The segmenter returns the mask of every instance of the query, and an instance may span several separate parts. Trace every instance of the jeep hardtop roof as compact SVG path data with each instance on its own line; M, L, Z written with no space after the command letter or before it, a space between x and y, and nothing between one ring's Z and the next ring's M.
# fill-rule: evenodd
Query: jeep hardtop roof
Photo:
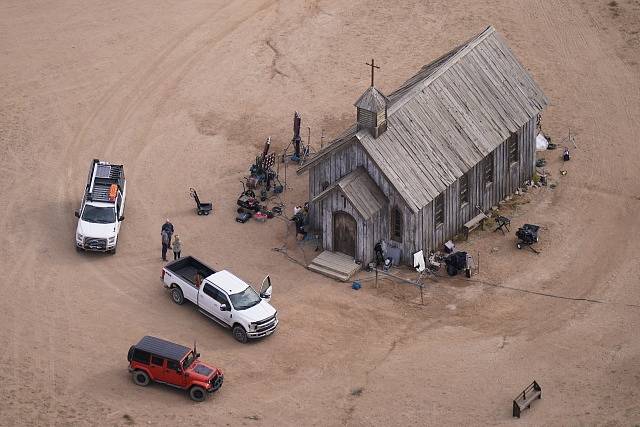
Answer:
M192 351L190 348L158 338L150 336L144 336L135 347L136 349L148 352L160 357L163 357L171 360L178 361L182 360L188 353Z

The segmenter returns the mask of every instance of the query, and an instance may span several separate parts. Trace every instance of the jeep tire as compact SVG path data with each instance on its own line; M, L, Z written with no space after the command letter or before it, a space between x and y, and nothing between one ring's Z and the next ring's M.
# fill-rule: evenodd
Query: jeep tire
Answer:
M170 294L171 294L171 298L173 302L181 306L184 302L184 298L183 293L179 287L174 287L173 289L172 287Z
M248 339L247 334L244 328L240 325L236 324L233 328L232 331L234 338L238 341L242 343L246 343Z
M192 400L197 402L201 402L205 400L207 396L207 393L205 389L199 386L192 386L189 391L189 395Z
M133 372L132 376L134 383L140 386L146 386L150 383L150 379L148 374L146 372L139 370L137 370Z

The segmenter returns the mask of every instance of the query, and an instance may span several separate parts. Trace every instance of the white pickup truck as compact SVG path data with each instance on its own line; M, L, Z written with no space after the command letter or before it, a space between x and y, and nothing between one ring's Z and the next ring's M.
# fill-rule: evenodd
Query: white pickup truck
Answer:
M234 337L239 342L246 343L248 339L261 338L272 334L278 325L277 312L269 302L271 296L272 288L269 276L264 279L259 295L250 285L226 270L216 271L193 257L189 256L172 262L164 266L162 272L162 280L165 287L169 289L172 300L177 304L183 304L186 299L196 305L201 313L225 327L231 329Z
M91 164L83 198L80 209L75 211L75 215L78 219L76 231L76 248L79 252L83 250L109 252L115 255L117 244L117 240L121 224L124 219L124 209L126 194L126 183L123 166L101 161L94 159Z

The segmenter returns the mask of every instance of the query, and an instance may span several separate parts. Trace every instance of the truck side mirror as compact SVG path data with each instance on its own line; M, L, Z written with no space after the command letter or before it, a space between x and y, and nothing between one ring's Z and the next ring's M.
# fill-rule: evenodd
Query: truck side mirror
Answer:
M120 216L119 219L119 221L122 221L126 218L124 216Z
M263 281L262 284L259 296L263 299L268 300L271 298L272 291L272 287L271 283L270 276L267 275Z
M227 305L226 304L222 304L221 306L220 304L220 311L229 311L229 309Z
M79 210L75 210L75 217L80 218L80 214Z
M269 300L271 297L271 289L268 289L268 290L261 294L260 295L261 298L264 299Z

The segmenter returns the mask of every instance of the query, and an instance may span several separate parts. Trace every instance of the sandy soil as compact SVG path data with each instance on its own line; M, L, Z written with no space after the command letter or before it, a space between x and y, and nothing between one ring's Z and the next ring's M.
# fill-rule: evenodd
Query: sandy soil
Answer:
M0 228L0 272L0 425L144 425L462 425L511 424L511 399L534 378L542 384L545 396L518 423L524 425L632 425L640 422L640 220L640 160L637 149L640 130L640 2L636 0L600 1L489 0L479 1L289 1L60 1L4 0L0 6ZM572 162L560 165L558 152L547 152L555 188L532 191L512 215L514 227L528 221L543 225L541 255L515 249L515 237L486 232L475 233L466 247L481 254L481 271L474 281L442 279L428 286L423 307L415 290L385 281L377 291L368 280L360 292L312 273L270 249L285 244L293 258L310 260L313 248L299 249L286 222L235 224L234 205L242 176L267 135L279 149L289 141L292 111L302 111L304 127L312 127L312 142L318 147L321 128L330 138L355 119L353 103L369 83L365 62L373 56L382 67L376 82L388 93L423 65L490 24L497 27L552 101L542 120L545 131L559 141L571 129L577 136ZM281 328L269 339L243 346L188 306L174 306L160 284L159 227L170 216L188 252L256 283L268 272L275 280L274 301L281 316ZM126 370L126 349L145 333L187 344L196 339L203 358L224 368L227 380L222 390L205 404L192 404L184 393L161 386L135 387ZM127 211L116 256L77 254L73 246L75 218L89 162L94 157L125 162L128 181ZM215 204L214 216L196 217L186 191L192 185ZM289 171L288 207L306 198L306 176L296 177ZM598 303L560 299L496 287L492 284L569 297L606 301Z

